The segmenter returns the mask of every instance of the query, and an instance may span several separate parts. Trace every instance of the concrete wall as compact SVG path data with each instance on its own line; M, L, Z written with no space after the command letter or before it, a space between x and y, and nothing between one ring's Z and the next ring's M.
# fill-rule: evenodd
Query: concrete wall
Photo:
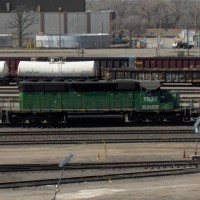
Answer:
M59 34L59 21L60 21L60 34L75 33L110 33L110 28L111 24L110 17L110 13L108 12L103 12L91 13L89 16L87 13L83 12L72 13L60 12L48 12L44 13L36 12L35 14L37 21L37 23L32 25L32 27L29 27L28 32L33 34L34 35L40 32L42 32L45 34ZM4 34L11 33L14 31L8 28L8 23L9 19L12 19L14 15L13 13L0 13L0 34ZM60 20L59 20L59 16L60 16ZM89 32L87 31L90 30Z
M67 13L67 22L65 22L67 25L67 33L87 33L87 17L86 13Z
M59 34L59 15L60 17L60 34L64 33L63 32L63 13L60 13L60 14L56 12L57 13L44 13L44 30L40 32L43 32L45 34Z
M110 17L111 13L110 12L106 12L102 11L103 12L91 12L90 15L90 21L91 33L110 33L111 25Z
M160 48L172 48L172 44L174 43L174 38L161 37L160 40ZM158 47L158 39L157 37L153 37L151 38L146 38L146 48L154 48Z

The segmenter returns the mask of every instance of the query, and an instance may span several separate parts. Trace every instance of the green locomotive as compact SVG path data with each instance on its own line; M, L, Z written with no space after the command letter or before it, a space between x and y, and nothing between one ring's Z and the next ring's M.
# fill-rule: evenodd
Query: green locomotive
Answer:
M165 120L172 120L181 121L184 117L184 113L179 101L179 95L176 91L160 90L160 81L145 81L123 80L113 80L111 81L83 81L61 82L21 82L19 85L19 96L20 110L19 114L10 114L10 121L13 122L24 123L25 121L31 123L47 122L50 123L67 123L67 119L70 114L76 115L80 114L82 115L86 114L93 115L97 114L101 115L105 115L109 114L127 116L130 121L141 122L146 120L158 122Z

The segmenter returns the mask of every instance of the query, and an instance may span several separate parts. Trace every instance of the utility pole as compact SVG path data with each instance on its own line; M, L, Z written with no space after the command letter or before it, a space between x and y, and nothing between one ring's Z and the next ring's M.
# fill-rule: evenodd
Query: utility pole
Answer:
M61 7L59 7L59 49L61 49L61 21L60 16L61 12L60 14L61 10Z
M102 28L101 32L102 30L101 41L102 39L101 44L101 48L103 48L103 22L102 20L102 25L101 30Z
M188 13L187 15L187 56L189 56L189 36L188 23Z

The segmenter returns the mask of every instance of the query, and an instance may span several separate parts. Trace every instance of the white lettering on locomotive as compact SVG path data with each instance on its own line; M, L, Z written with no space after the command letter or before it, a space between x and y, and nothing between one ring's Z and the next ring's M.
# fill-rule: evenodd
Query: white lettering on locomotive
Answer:
M142 105L142 109L145 110L154 110L159 109L159 105Z
M158 97L156 96L152 96L154 97L143 97L143 101L146 102L157 102L158 101Z

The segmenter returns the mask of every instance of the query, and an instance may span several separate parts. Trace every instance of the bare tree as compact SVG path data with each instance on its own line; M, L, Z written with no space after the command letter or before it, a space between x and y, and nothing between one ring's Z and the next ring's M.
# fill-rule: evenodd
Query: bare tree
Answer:
M147 27L147 22L139 16L137 15L133 16L130 16L124 19L123 22L123 27L124 31L129 38L130 44L131 47L132 38L135 37L133 38L138 38L140 36L144 35Z
M11 16L7 22L7 25L8 27L11 31L18 41L19 48L23 46L23 38L31 34L28 30L28 28L37 23L36 15L34 11L32 9L28 8L24 5L20 5L22 6L17 6L15 10L11 13Z
M95 2L95 10L101 9L102 10L106 10L108 9L116 11L116 17L112 24L112 29L113 37L117 36L122 38L126 37L130 38L144 35L145 29L150 28L155 28L159 29L163 28L165 29L180 28L184 29L189 28L198 31L200 26L200 6L199 4L200 0L122 0L90 0L90 5Z

